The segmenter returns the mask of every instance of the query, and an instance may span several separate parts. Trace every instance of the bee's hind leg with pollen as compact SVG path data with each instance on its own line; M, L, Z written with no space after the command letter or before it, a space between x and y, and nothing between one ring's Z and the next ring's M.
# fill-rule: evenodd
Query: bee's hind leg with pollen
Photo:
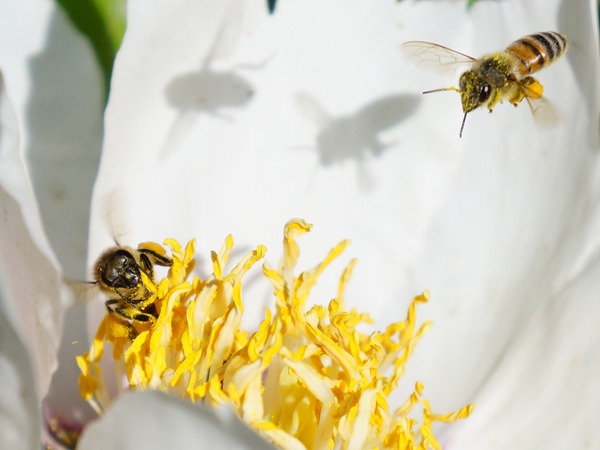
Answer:
M123 326L126 331L126 335L132 340L134 340L138 333L130 322L134 321L142 323L150 323L154 325L156 320L155 317L150 314L140 311L119 299L110 299L105 302L105 305L109 313L113 313L123 320Z
M515 88L509 98L509 102L516 107L522 100L526 98L533 99L538 99L542 97L544 89L543 87L535 77L528 76L514 83Z
M542 97L544 90L543 86L535 77L528 76L520 80L520 84L524 89L527 97L534 99L538 99Z

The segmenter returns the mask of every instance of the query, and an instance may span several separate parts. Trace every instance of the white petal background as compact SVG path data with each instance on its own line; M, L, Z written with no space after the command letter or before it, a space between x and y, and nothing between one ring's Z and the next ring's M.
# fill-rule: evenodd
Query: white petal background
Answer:
M125 394L106 415L104 419L90 425L77 447L89 450L101 450L110 449L131 450L137 449L196 448L240 450L268 450L274 448L238 419L231 410L224 408L217 410L206 408L186 402L160 392L144 392L137 394ZM136 426L131 426L134 420Z
M598 237L598 44L595 1L528 1L480 2L468 13L463 2L447 2L281 1L274 17L266 16L262 2L220 3L219 11L206 3L182 0L174 2L129 2L129 28L116 63L106 122L105 146L95 194L92 229L92 256L111 242L102 221L103 199L117 188L131 242L172 236L184 240L197 236L201 255L219 247L224 235L231 231L242 251L264 242L272 264L279 258L281 225L296 215L315 223L315 232L302 240L305 268L313 264L339 239L349 237L354 243L349 252L361 258L347 296L350 304L371 311L381 326L402 316L412 294L431 288L434 300L420 314L436 323L409 369L409 379L425 381L427 395L439 411L454 409L474 400L480 403L472 419L448 429L444 437L445 448L600 448L599 413L588 399L598 397L597 327L599 294L593 273ZM526 106L500 105L491 117L480 110L468 116L463 140L457 138L461 115L459 97L451 92L420 97L420 91L457 83L456 76L421 73L401 58L397 46L407 40L431 40L475 56L503 48L518 37L545 29L566 33L572 46L567 57L539 75L562 119L558 128L538 131ZM246 301L256 303L258 313L268 294L268 286L247 282ZM340 263L314 293L323 303L332 296Z
M52 374L57 370L58 352L66 310L71 301L67 288L61 281L64 276L80 280L84 278L91 189L97 166L101 140L102 82L91 48L85 39L76 32L54 2L49 0L7 0L0 3L0 70L3 76L0 104L0 203L2 215L0 234L0 295L1 301L0 368L0 449L40 449L40 402L49 390ZM48 404L68 419L82 418L84 405L77 405L68 400L67 391L76 392L76 368L73 357L87 347L81 325L85 322L85 312L81 308L66 315L67 333L79 336L80 348L76 349L72 338L60 353L61 365Z
M446 446L460 448L556 448L600 445L595 429L599 413L586 402L598 392L592 347L599 337L593 326L598 301L591 283L596 243L598 80L597 35L593 2L483 2L468 13L460 2L383 5L372 2L281 2L274 17L267 17L260 2L246 2L243 9L221 2L220 10L192 1L142 3L129 2L129 29L117 60L106 120L105 147L97 186L95 217L104 214L103 198L117 188L131 240L198 237L205 256L230 231L243 250L260 242L268 246L272 263L278 258L281 226L290 217L299 216L316 223L315 234L304 239L305 264L312 264L338 239L349 236L354 242L350 252L361 260L348 294L351 305L369 309L381 324L402 314L410 297L426 287L433 290L433 304L423 312L437 324L417 353L409 375L425 382L428 395L439 409L451 409L476 399L480 406L472 419L447 431ZM461 116L458 98L448 93L420 99L417 92L457 81L415 71L400 58L396 47L408 39L430 40L475 55L502 48L519 36L542 30L560 30L572 41L568 57L539 76L549 97L561 114L561 126L549 131L537 131L526 108L498 107L491 117L481 112L469 116L463 141L456 139ZM111 242L106 230L97 230L92 223L92 245L92 256ZM268 288L251 285L246 300L262 303ZM335 276L316 291L324 302L332 295ZM585 301L571 299L582 288L588 293ZM567 421L570 425L557 434L556 424Z
M55 291L53 298L36 298L36 291L53 277L57 280L58 274L49 263L40 273L32 289L19 289L38 273L28 268L33 262L31 256L44 259L27 231L26 219L38 232L41 228L38 217L24 217L16 198L24 205L36 205L18 151L18 133L15 115L5 92L4 81L0 78L0 121L2 134L0 140L0 159L1 169L0 202L2 206L3 232L0 238L1 254L0 325L2 332L0 343L0 378L3 384L0 399L0 427L1 431L0 444L6 449L31 448L39 444L39 400L47 389L56 360L57 342L56 337L61 318L54 315L55 308L60 308L60 298ZM40 299L50 306L46 311L51 317L43 317L33 315ZM48 343L43 341L48 327L53 335ZM31 334L25 334L26 324L33 327Z
M407 374L406 393L416 379L423 381L434 408L443 412L476 400L478 407L471 418L443 431L445 449L600 448L599 412L600 282L598 261L598 42L595 0L480 1L468 12L463 2L279 1L275 15L268 17L263 0L218 3L194 0L131 0L128 5L128 29L116 62L106 115L103 154L93 202L88 265L112 240L106 204L109 197L119 240L132 245L144 240L199 238L200 271L208 273L208 251L219 248L227 232L234 235L240 254L259 243L266 244L271 265L279 259L282 225L292 217L302 217L315 224L314 232L302 239L301 267L311 267L342 237L353 241L345 260L335 265L314 292L314 298L326 303L335 293L336 278L351 255L361 259L347 293L349 305L370 310L380 327L403 316L412 295L431 288L432 303L421 309L420 318L434 320L435 326L421 344ZM475 56L501 49L523 34L554 29L567 35L572 45L566 58L539 74L547 96L562 116L558 128L538 131L526 106L499 105L491 116L480 110L468 116L463 140L457 137L462 116L458 96L452 92L421 96L420 91L455 84L458 76L419 72L402 59L397 47L406 40L430 40ZM40 51L45 33L21 31L6 20L6 34L32 43L12 70L8 67L15 58L0 59L16 119L2 117L1 153L5 164L11 122L23 134L21 149L36 136L32 120L25 120L25 99L35 97L27 76L18 76L26 58ZM79 253L67 238L77 222L40 193L47 190L38 188L46 228L64 267L80 267ZM244 285L250 325L259 319L270 289L255 276ZM96 439L84 438L81 448L89 448L132 427L108 416L94 427ZM50 177L64 182L67 158L36 174L35 158L30 157L36 187ZM158 414L163 406L161 398L128 396L113 414L125 414L131 402ZM174 423L139 422L134 435L157 429L173 435ZM97 142L98 130L75 124L81 142ZM27 349L32 339L8 312L6 316ZM8 278L7 247L15 238L5 234L1 280ZM13 364L28 379L28 363L39 373L38 358ZM100 300L88 317L93 328L104 311ZM168 402L200 423L204 420L180 402ZM3 290L3 305L18 302L14 292ZM20 355L15 336L7 347L7 355ZM37 244L41 241L32 220L23 214ZM35 421L31 401L20 406ZM51 135L37 134L39 143L53 142ZM194 439L193 432L180 427L183 438ZM42 130L53 122L40 113ZM47 31L48 17L35 26Z

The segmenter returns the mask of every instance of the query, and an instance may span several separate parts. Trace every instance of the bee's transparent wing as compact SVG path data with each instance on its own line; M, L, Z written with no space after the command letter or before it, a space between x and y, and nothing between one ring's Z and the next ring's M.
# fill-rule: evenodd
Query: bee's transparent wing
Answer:
M533 114L536 125L542 128L550 128L556 126L560 120L558 114L552 104L547 100L543 98L533 99L527 97L526 99Z
M528 88L522 85L520 85L534 118L536 125L541 128L550 128L557 125L560 119L556 110L550 102L543 97L538 97L538 95L530 92Z
M116 188L103 195L100 201L103 208L104 219L106 222L110 233L116 245L118 245L128 233L128 222L125 213L128 211L124 205L126 201L124 194L124 189Z
M416 66L444 72L457 69L461 64L472 63L477 59L472 57L435 43L420 41L409 41L402 44L400 48L405 57L415 64Z
M73 295L74 301L74 306L81 306L86 305L92 301L97 299L99 291L97 287L96 283L92 282L76 281L72 280L65 280Z

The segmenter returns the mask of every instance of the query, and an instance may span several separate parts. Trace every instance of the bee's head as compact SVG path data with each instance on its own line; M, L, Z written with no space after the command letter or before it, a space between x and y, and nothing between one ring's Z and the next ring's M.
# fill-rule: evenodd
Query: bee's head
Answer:
M443 91L452 91L460 93L464 115L459 135L461 138L466 118L468 113L487 103L492 95L493 89L491 85L479 74L476 71L470 70L462 74L459 81L459 88L451 87L432 90L423 92L425 94Z
M105 251L99 258L95 266L95 278L99 285L106 290L117 288L134 289L141 281L140 269L136 260L132 254L127 249L120 247L114 247Z
M479 74L474 71L470 70L461 75L459 83L459 90L461 97L463 112L466 114L474 110L487 103L492 92L492 86L486 81Z

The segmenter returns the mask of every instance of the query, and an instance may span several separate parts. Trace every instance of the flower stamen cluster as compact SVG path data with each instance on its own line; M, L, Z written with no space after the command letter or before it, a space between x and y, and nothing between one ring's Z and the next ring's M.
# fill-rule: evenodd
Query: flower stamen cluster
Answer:
M273 287L276 301L274 310L265 309L265 318L255 332L243 330L241 324L244 307L242 299L242 279L251 267L264 257L266 249L262 245L250 252L225 276L225 269L234 243L229 235L219 253L211 253L213 272L205 281L195 276L189 281L194 263L194 241L190 241L184 249L173 239L164 242L172 251L173 264L167 277L156 284L146 277L143 282L154 296L158 317L155 324L128 324L114 314L107 314L99 328L89 352L79 357L81 393L100 413L110 405L100 364L106 342L113 344L112 357L125 376L129 390L157 389L214 407L226 405L234 409L241 419L282 449L374 448L415 449L441 448L432 431L433 421L452 422L468 416L474 408L472 404L447 415L435 415L422 395L423 385L419 382L404 404L395 409L390 408L388 398L403 377L406 363L431 323L416 326L416 306L429 300L428 291L414 298L404 321L391 324L385 331L366 334L359 330L361 323L373 323L367 314L344 310L344 291L356 261L352 261L341 276L337 295L326 307L318 305L306 308L311 289L324 270L348 246L348 241L340 242L315 268L293 275L300 252L296 239L312 227L302 220L294 219L286 225L284 233L284 255L277 270L263 264L263 273ZM420 423L409 416L417 403L422 406L423 416ZM127 328L135 326L137 335L132 342Z

